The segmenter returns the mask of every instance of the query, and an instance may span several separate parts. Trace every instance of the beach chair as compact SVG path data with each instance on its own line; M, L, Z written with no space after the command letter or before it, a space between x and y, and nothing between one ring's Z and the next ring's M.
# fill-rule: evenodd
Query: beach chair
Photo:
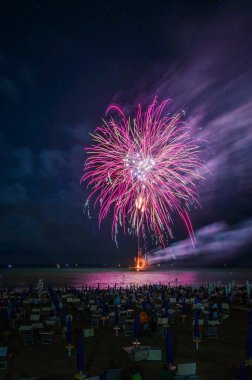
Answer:
M116 369L107 369L107 380L119 380L121 379L121 375L122 369L118 368L114 368Z
M229 304L225 303L222 303L221 308L222 308L221 319L221 320L225 320L225 319L229 318L230 314L230 309Z
M168 317L162 317L164 318L159 317L157 321L157 324L160 325L168 325Z
M9 326L11 330L13 330L17 328L17 319L11 319L9 322Z
M91 315L91 319L90 324L91 322L91 327L99 327L100 323L100 316L98 315Z
M196 373L196 363L194 362L190 363L188 363L178 364L178 375L181 376L188 377L194 375L195 377Z
M137 362L138 361L147 360L149 355L149 350L147 349L135 349L131 351L131 356L133 361Z
M163 325L157 325L156 329L155 334L156 337L160 337L164 338L166 334L167 330L167 326Z
M34 343L33 331L30 332L26 331L28 332L22 333L22 336L24 345L29 345Z
M134 323L130 323L132 322L128 323L126 322L124 326L123 327L125 336L133 336L134 334Z
M148 351L148 355L147 360L150 361L158 361L162 360L162 351L161 349L153 348L154 349L149 349Z
M40 333L41 343L44 344L51 344L53 340L53 332L49 331L41 331Z
M218 338L218 327L216 326L208 326L206 330L206 333L207 337L212 338Z
M6 347L0 347L0 370L5 370L7 369L8 361L8 348Z
M86 329L88 328L84 328L83 331L84 336L85 338L89 337L93 337L94 335L94 329L92 328Z
M97 305L93 304L92 306L91 304L90 311L92 313L96 313L97 311L97 307L98 309Z

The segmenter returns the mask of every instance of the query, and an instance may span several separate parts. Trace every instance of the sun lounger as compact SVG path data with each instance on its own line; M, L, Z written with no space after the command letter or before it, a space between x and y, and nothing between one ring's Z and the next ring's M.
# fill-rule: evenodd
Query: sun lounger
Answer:
M23 339L24 345L29 345L34 343L33 334L33 330L29 331L31 332L28 331L21 334Z
M40 331L41 343L44 344L51 344L53 340L53 332L45 331Z
M155 349L149 349L148 351L148 355L147 360L150 361L158 361L162 359L162 351L161 349L157 349L153 348Z
M218 327L216 326L208 326L206 331L206 335L210 338L218 338Z
M132 360L136 362L137 361L147 360L149 355L149 350L147 349L135 349L137 350L133 350L131 351L132 359Z
M168 325L168 317L164 317L164 318L159 317L157 321L157 324L160 325Z
M83 329L84 336L85 338L94 336L94 329L92 328L88 328L90 329L84 328L86 329Z
M167 332L168 324L166 325L157 325L156 327L155 336L163 337L163 338L165 337Z
M134 334L134 323L124 323L126 324L122 327L124 328L124 332L125 336L133 336Z
M7 369L8 361L8 348L6 347L0 347L0 370L5 370Z
M91 315L91 322L90 322L92 327L99 327L100 325L100 316L98 315Z
M196 375L196 363L194 362L190 363L188 363L178 364L178 375L183 376L187 376Z
M107 380L119 380L121 379L121 375L122 369L118 368L114 368L116 369L108 369L107 372Z

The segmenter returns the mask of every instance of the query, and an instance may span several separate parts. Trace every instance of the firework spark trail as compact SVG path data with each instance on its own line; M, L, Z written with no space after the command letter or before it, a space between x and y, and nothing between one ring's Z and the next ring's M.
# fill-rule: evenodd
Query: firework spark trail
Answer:
M94 198L94 207L99 203L99 226L111 210L113 214L112 229L112 236L115 240L119 224L123 229L125 234L130 228L137 236L141 235L145 240L147 231L154 234L156 241L165 245L165 235L172 237L171 225L173 224L172 216L174 212L179 214L187 229L192 241L194 238L192 225L187 211L193 203L197 203L198 194L195 183L202 178L198 170L202 165L197 155L199 148L190 138L188 128L181 122L179 113L173 116L163 113L169 101L165 99L159 106L155 97L146 112L142 112L141 104L138 106L136 118L132 119L126 117L121 109L117 105L112 105L107 109L106 116L113 111L116 117L103 120L103 125L97 128L92 135L94 145L85 149L89 155L85 163L85 172L81 180L87 183L87 187L93 189L87 200L87 204Z

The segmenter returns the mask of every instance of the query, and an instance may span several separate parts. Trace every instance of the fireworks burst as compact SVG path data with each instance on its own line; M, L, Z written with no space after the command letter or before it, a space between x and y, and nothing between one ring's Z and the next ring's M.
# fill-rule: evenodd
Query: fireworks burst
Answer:
M113 214L112 229L112 237L116 240L119 224L123 229L125 234L131 232L146 239L147 235L154 234L156 241L165 245L165 235L172 237L172 214L178 213L185 225L192 240L194 239L193 230L188 211L192 204L197 203L198 194L195 184L201 177L197 169L202 165L197 155L199 148L190 138L188 129L180 120L180 114L172 116L163 113L169 100L165 100L158 106L156 97L145 113L139 104L136 116L133 120L127 118L119 107L112 105L107 109L106 116L112 111L116 114L116 118L110 118L103 121L103 125L97 128L92 136L94 143L91 147L86 148L87 153L90 154L85 163L85 171L81 180L87 182L88 186L92 191L87 200L87 206L93 198L95 206L98 202L99 208L99 225L107 216L110 210Z

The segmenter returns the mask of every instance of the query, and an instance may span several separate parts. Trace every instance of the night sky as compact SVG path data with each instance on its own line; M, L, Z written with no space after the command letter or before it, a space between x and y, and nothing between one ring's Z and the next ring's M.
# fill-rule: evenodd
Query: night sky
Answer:
M91 1L5 1L1 3L0 22L0 145L1 166L0 189L0 264L84 263L88 264L115 263L127 264L132 261L136 248L135 238L119 235L119 249L115 245L110 236L110 217L99 229L96 213L91 220L82 212L87 194L85 187L80 184L85 157L83 148L91 143L90 133L100 123L106 108L112 102L118 103L126 112L133 112L137 103L148 104L156 94L160 100L171 97L170 113L182 111L193 136L201 142L200 155L206 166L205 181L199 185L201 208L191 209L191 217L197 235L205 237L199 239L201 249L180 251L178 255L198 264L230 263L241 265L252 265L252 255L249 255L252 242L252 63L252 1L185 1ZM187 234L183 225L175 215L173 244L186 246ZM205 242L216 242L206 256ZM227 247L225 239L233 243Z

